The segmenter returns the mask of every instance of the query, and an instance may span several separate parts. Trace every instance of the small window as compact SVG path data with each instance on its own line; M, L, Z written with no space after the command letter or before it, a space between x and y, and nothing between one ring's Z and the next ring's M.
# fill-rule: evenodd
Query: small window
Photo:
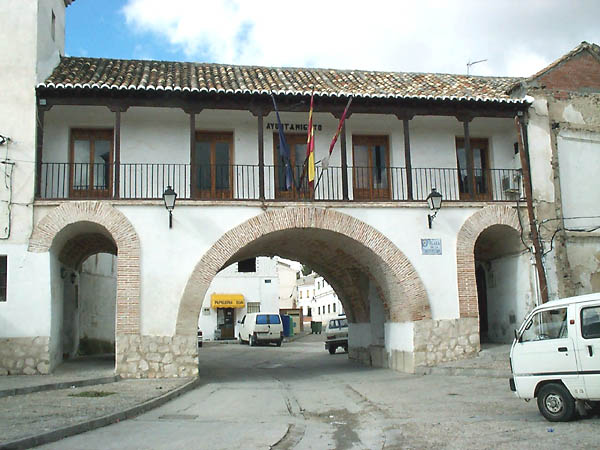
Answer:
M250 313L256 313L260 312L260 302L248 302L247 305L247 312Z
M268 316L265 314L261 314L256 316L256 324L268 324Z
M207 316L211 314L211 309L209 308L203 308L203 315Z
M591 339L600 338L600 305L595 307L583 308L581 312L581 318L582 334L583 338L587 339Z
M318 309L318 313L320 316L321 312L321 308L319 305Z
M257 272L256 271L256 258L252 258L238 262L238 272L243 273Z
M336 305L334 302L333 307L333 311L335 314L336 310Z
M302 291L300 290L299 294L299 298L302 299Z
M307 309L307 316L311 317L312 315L312 309L313 308L309 307Z
M327 312L330 313L331 313L331 305L329 305L331 304L327 305Z
M7 300L7 255L1 255L0 258L0 302L6 302Z
M270 279L265 279L264 282L266 284L270 284L272 280Z
M523 342L544 340L564 338L568 337L567 320L567 308L559 308L561 309L548 310L542 311L533 316L527 325L522 335L521 340Z

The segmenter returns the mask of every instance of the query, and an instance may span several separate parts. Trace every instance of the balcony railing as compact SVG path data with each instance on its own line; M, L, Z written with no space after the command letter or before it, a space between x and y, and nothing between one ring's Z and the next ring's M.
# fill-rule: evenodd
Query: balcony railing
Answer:
M189 164L143 163L99 164L76 163L42 163L37 199L161 199L166 186L172 186L180 199L235 200L260 200L260 169L258 165L217 165L194 167ZM412 168L409 178L405 167L347 167L349 201L390 201L425 200L434 186L443 196L444 201L514 201L521 197L523 192L520 171L513 169L476 169L471 172L454 168ZM264 169L265 200L321 201L343 201L342 167L316 168L316 177L313 188L309 186L306 176L299 166L294 168L292 178L287 180L282 167L265 165Z

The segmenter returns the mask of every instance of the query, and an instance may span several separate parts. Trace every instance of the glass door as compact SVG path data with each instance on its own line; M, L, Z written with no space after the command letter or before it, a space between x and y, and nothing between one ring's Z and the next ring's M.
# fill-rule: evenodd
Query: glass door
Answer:
M112 192L113 135L112 130L83 130L77 129L71 131L70 167L69 188L71 197L90 198L106 198L111 196Z
M491 179L488 158L488 143L487 139L470 139L471 152L473 156L473 168L468 168L468 156L465 147L464 138L457 138L456 143L457 163L458 167L460 200L488 201L492 199Z
M288 199L311 198L311 193L308 184L308 174L304 166L304 162L306 158L306 135L294 134L286 134L286 138L290 151L290 162L292 170L292 179L288 180L286 173L285 163L280 155L279 134L274 132L273 136L274 148L275 174L276 198L283 199Z
M219 199L232 198L233 188L233 167L231 163L232 159L233 143L233 135L230 133L213 133L199 132L196 136L196 143L192 157L192 194L194 198L211 199Z
M390 199L390 186L389 182L390 176L389 153L388 139L387 136L353 136L353 175L354 199L359 200L383 200Z

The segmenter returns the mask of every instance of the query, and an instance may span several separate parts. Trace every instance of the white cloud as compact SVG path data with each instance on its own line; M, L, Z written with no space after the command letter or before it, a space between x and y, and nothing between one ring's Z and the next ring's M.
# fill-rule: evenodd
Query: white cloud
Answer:
M128 25L142 33L151 33L183 52L187 59L214 62L255 65L323 67L410 71L465 73L467 61L489 59L484 63L473 66L471 73L481 75L530 75L579 44L583 40L600 42L600 28L596 25L600 13L600 3L595 0L570 1L569 7L562 0L465 0L458 2L427 0L412 1L356 0L305 0L298 2L279 0L212 0L129 0L123 10Z

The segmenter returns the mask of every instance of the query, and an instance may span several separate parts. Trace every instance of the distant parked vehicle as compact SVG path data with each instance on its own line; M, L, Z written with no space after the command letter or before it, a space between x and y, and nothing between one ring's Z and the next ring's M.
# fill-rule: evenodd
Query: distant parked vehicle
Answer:
M197 337L198 347L202 347L203 339L203 335L202 331L198 329L197 333Z
M348 323L346 317L339 317L341 318L331 319L327 324L325 332L326 336L325 345L325 349L329 351L330 354L335 354L338 347L342 347L346 353L348 350Z
M278 346L281 346L283 339L283 326L281 318L278 313L248 313L237 323L241 325L239 331L238 338L241 343L247 342L250 346L254 346L260 343L274 343Z
M590 410L600 413L600 293L592 294L551 301L537 307L527 316L519 329L515 331L515 339L511 348L510 359L512 375L510 379L510 388L518 397L527 400L537 397L537 405L542 415L549 421L568 421L576 416L576 400L585 402Z

